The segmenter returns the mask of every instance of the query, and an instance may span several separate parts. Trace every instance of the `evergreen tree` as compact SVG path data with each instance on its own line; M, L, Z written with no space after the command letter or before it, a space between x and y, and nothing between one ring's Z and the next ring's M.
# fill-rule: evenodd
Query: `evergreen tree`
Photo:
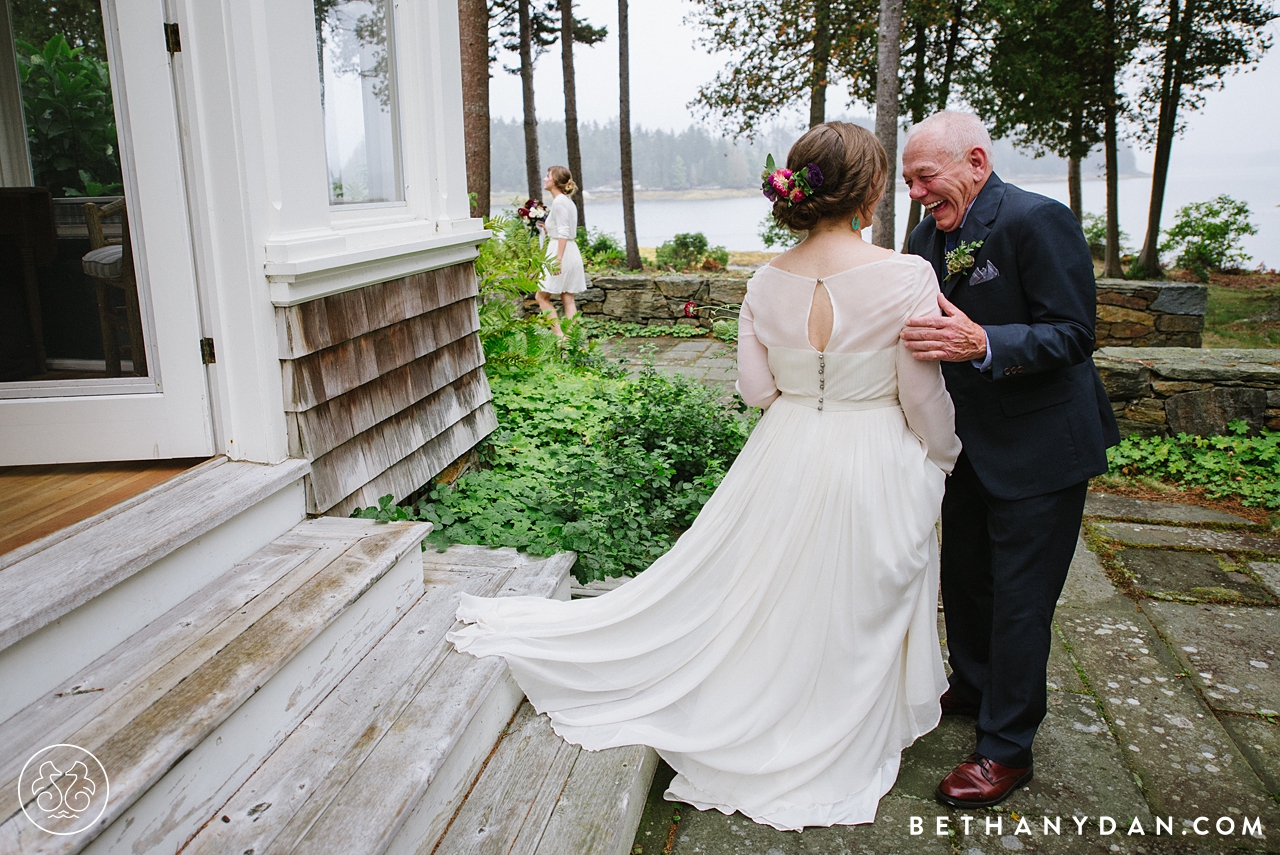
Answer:
M1135 124L1139 138L1154 147L1155 154L1147 228L1141 252L1131 272L1137 276L1160 277L1159 248L1160 225L1173 140L1185 128L1184 112L1202 107L1205 93L1222 87L1225 75L1254 66L1274 42L1268 26L1277 16L1269 0L1165 0L1147 7L1142 34L1143 42L1139 66L1144 72L1135 112Z

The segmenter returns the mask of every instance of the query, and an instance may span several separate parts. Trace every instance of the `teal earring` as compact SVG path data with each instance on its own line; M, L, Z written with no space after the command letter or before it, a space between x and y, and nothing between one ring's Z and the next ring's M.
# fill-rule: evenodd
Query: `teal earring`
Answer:
M861 230L861 221L859 216L855 216L850 223L852 227L855 232Z

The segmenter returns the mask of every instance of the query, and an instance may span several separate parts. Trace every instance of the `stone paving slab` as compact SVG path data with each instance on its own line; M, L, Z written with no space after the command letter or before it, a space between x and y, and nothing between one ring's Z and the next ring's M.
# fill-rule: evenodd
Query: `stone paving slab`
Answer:
M1106 605L1122 608L1126 605L1133 608L1124 597L1120 595L1106 575L1097 556L1088 549L1081 537L1077 543L1063 591L1057 603L1058 607L1077 608L1091 608Z
M1252 521L1243 517L1217 510L1186 504L1143 500L1109 494L1090 492L1086 497L1085 515L1121 520L1185 524L1212 523L1252 526Z
M1280 796L1280 726L1274 718L1268 719L1246 716L1225 716L1222 720L1224 726L1232 736L1237 746L1246 756L1268 791L1275 796Z
M1137 586L1152 595L1175 595L1198 599L1220 599L1261 605L1274 603L1273 594L1248 575L1222 567L1223 561L1216 554L1184 552L1164 549L1132 548L1123 550L1116 556L1133 577Z
M809 828L801 832L780 832L758 825L740 814L726 816L717 811L683 810L672 855L933 855L952 855L953 850L949 836L938 837L931 827L928 834L911 835L910 830L911 817L920 816L922 830L940 807L901 797L887 796L881 800L875 823L867 825Z
M1126 545L1183 548L1239 552L1256 552L1280 556L1280 539L1233 531L1218 531L1172 526L1146 525L1116 522L1095 524L1095 528L1106 537Z
M1275 595L1280 597L1280 563L1270 562L1251 562L1249 566L1251 571L1260 578Z
M1110 608L1058 613L1074 659L1082 665L1135 774L1141 779L1149 805L1157 816L1191 817L1258 816L1268 830L1267 844L1280 851L1280 810L1243 757L1237 756L1234 743L1184 675L1181 668L1144 614ZM1244 841L1251 846L1261 845L1259 841Z
M1276 714L1280 709L1280 657L1275 653L1280 647L1280 611L1219 605L1154 602L1143 605L1144 609L1162 635L1170 642L1175 654L1213 708L1227 712Z

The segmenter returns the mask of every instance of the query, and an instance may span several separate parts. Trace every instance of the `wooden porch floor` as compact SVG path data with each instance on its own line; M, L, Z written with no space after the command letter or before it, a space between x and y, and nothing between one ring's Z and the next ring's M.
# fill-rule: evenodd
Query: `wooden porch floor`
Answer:
M99 513L203 462L204 458L163 460L0 467L0 555Z

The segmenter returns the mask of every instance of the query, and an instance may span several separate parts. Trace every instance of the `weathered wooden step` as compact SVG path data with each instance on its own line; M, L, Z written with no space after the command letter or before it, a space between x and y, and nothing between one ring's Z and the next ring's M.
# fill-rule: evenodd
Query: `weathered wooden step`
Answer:
M443 637L456 623L454 616L461 591L483 596L525 595L567 598L567 574L576 556L567 553L538 560L512 551L456 546L444 553L423 553L426 593L283 743L261 765L182 850L185 855L235 853L370 853L416 851L437 841L521 698L501 658L478 659L456 651Z
M555 735L546 716L538 715L527 701L522 704L435 851L439 855L564 855L622 855L629 854L657 764L657 753L645 746L628 746L597 752L584 751Z
M256 761L278 745L422 593L420 544L430 525L325 518L303 522L92 663L58 688L0 724L0 787L13 794L26 760L46 745L70 744L90 751L104 766L111 786L105 810L89 830L65 837L38 828L13 802L0 823L0 852L44 853L173 851L245 780ZM24 804L33 811L37 795L30 791ZM42 816L46 828L57 824Z
M0 720L6 719L212 581L302 520L306 512L302 480L310 469L306 460L292 460L276 465L231 462L221 457L206 462L86 520L0 556L0 686Z

